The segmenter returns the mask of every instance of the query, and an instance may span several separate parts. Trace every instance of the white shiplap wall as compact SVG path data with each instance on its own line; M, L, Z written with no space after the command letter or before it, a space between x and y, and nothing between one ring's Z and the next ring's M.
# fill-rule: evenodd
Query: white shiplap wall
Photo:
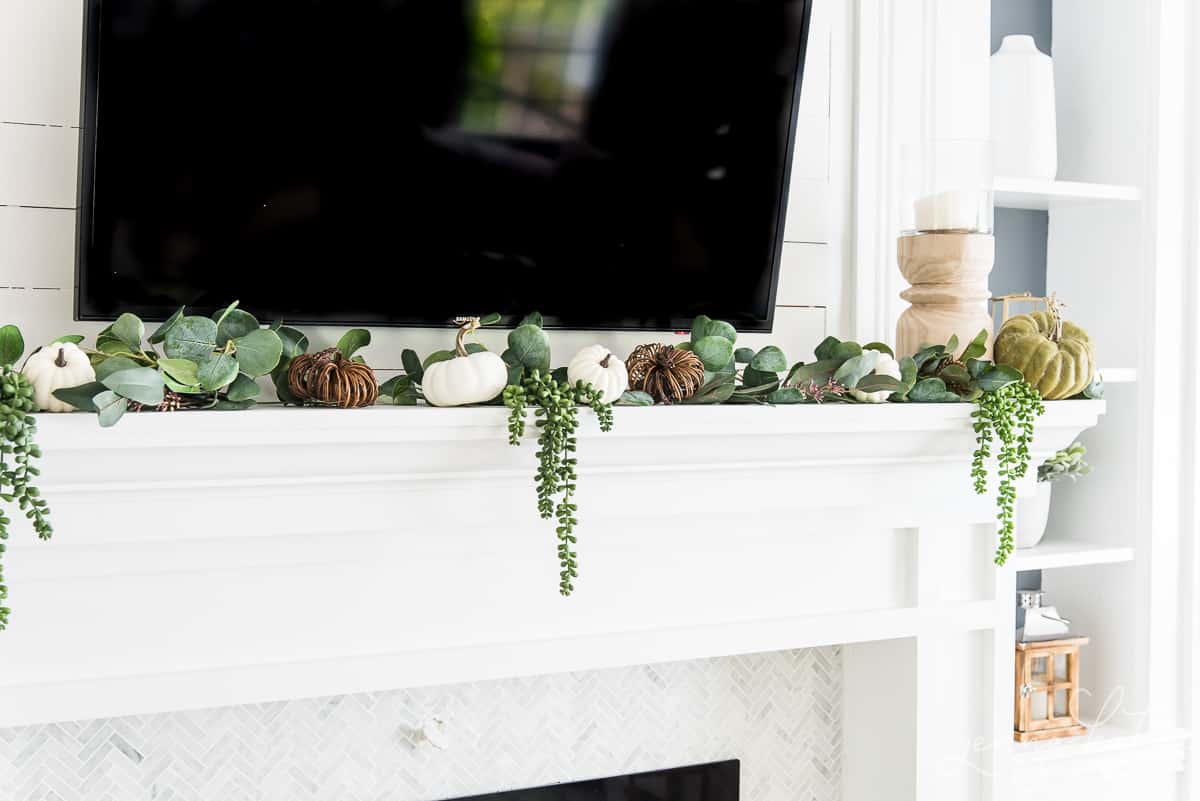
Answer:
M0 0L0 322L19 324L31 344L47 341L66 332L95 333L101 325L73 323L74 248L83 0ZM781 345L793 360L805 359L826 331L840 333L848 197L850 104L847 56L849 5L838 0L816 0L796 143L775 334L746 338L749 345L771 341ZM378 369L397 368L403 346L423 352L448 345L447 331L375 330L376 342L367 356ZM597 335L580 332L555 334L556 361ZM603 338L617 351L626 351L655 334L603 334ZM338 331L309 330L316 345L337 340ZM502 334L493 334L486 344L499 344Z

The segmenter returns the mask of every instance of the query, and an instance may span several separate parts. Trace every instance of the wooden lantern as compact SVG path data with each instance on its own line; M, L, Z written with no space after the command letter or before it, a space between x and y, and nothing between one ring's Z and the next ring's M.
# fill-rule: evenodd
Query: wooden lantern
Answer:
M1088 730L1080 723L1078 711L1080 647L1090 641L1085 637L1071 637L1045 642L1017 643L1015 655L1016 668L1015 691L1014 738L1018 743L1082 735Z

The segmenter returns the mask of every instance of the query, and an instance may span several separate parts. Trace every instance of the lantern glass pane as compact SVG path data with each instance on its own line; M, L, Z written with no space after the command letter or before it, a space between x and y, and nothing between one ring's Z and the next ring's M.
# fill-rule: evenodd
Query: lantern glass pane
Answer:
M1048 694L1046 690L1032 692L1030 696L1030 719L1033 721L1043 721L1048 719Z
M1045 686L1050 684L1049 665L1049 658L1046 656L1035 656L1032 661L1031 679L1030 683L1035 686Z
M1055 656L1055 683L1067 681L1069 673L1068 672L1069 668L1068 663L1069 656L1066 654L1059 654Z
M1068 717L1068 693L1066 689L1059 689L1054 692L1054 717Z

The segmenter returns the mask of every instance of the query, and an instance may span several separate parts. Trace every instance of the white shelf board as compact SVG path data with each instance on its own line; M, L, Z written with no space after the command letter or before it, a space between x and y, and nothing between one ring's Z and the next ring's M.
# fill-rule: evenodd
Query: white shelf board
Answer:
M1133 383L1137 382L1138 372L1136 368L1100 368L1099 373L1105 384L1118 384Z
M1044 210L1095 203L1112 202L1137 202L1141 196L1140 189L1132 186L1000 177L994 180L995 205L1000 208L1031 210Z
M1099 724L1093 721L1083 720L1089 731L1082 736L1026 743L1014 743L1013 751L1014 767L1018 769L1062 761L1178 744L1186 741L1188 737L1186 730L1173 728L1157 732L1138 732L1111 722Z
M1052 540L1043 542L1032 548L1014 550L1012 559L1015 569L1019 571L1129 562L1134 559L1134 549L1130 547L1093 543L1075 540Z

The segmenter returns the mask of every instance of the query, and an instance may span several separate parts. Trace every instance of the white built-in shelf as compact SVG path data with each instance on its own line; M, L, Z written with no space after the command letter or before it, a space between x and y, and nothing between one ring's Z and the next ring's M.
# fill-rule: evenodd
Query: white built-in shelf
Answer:
M1089 729L1087 734L1077 737L1026 743L1015 743L1013 752L1014 766L1018 769L1068 760L1109 755L1143 749L1167 747L1184 743L1189 738L1186 731L1174 728L1156 732L1138 732L1132 728L1112 722L1100 723L1084 720Z
M1132 547L1119 546L1072 540L1052 540L1043 542L1032 548L1015 550L1012 557L1012 562L1016 570L1037 570L1080 566L1129 562L1134 559L1134 551Z
M1115 384L1136 383L1138 375L1137 368L1100 368L1099 373L1103 381L1106 385Z
M996 178L994 182L995 196L995 205L1000 208L1031 210L1047 210L1095 203L1116 202L1134 202L1140 200L1140 190L1134 186L1013 178Z

